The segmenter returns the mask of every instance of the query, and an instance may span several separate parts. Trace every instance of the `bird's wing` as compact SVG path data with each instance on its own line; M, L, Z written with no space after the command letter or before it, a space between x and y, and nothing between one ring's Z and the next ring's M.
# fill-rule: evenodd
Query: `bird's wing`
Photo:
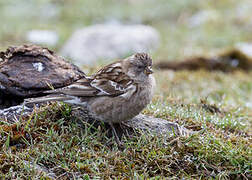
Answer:
M79 80L72 84L64 88L47 91L47 93L52 94L59 94L57 93L73 96L85 97L100 96L116 96L124 94L128 89L127 89L133 82L134 81L129 78L129 76L125 74L122 70L120 66L116 66L112 64L112 65L107 66L102 69L92 76L88 78L84 78Z
M34 104L47 102L50 101L61 101L72 100L73 98L74 97L69 97L64 95L56 94L58 95L51 94L53 95L42 96L44 97L29 98L24 100L24 105Z
M81 79L66 87L52 90L46 91L45 92L45 93L52 94L63 94L73 96L79 96L86 97L93 96L99 92L97 89L93 88L90 84L92 80L93 79L86 78L86 77Z

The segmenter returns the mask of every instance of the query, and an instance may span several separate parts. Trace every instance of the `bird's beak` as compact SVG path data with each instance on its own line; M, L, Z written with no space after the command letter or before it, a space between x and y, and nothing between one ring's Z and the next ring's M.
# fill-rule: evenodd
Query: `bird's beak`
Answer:
M147 75L154 73L153 72L152 68L149 66L145 68L144 73Z

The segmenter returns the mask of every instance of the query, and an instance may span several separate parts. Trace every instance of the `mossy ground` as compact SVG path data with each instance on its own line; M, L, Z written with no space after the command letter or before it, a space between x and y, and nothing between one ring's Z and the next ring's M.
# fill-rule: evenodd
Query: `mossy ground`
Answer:
M251 179L252 149L251 135L252 113L252 73L238 70L231 73L201 71L160 71L156 69L157 90L152 103L142 113L172 121L199 132L189 137L174 137L166 138L154 135L143 133L139 136L123 139L125 146L123 150L118 148L114 140L106 137L106 129L102 126L94 130L87 124L80 124L71 117L71 106L53 104L36 111L30 119L23 120L14 125L5 124L2 120L0 124L0 176L9 179L17 178L24 179L49 178L50 174L43 170L39 170L35 165L48 168L58 177L62 179L75 178L92 179L99 178L140 179L151 178L161 179L166 176L172 179L240 179ZM6 1L0 0L0 18L2 23L0 30L0 49L4 50L10 45L23 44L25 31L32 29L51 29L57 31L60 36L60 42L51 49L58 50L67 38L75 29L98 22L102 22L115 18L125 22L139 21L156 27L161 34L161 46L153 55L154 60L163 59L167 60L180 59L194 55L208 55L230 47L241 41L252 42L251 25L252 21L248 7L252 6L250 0L238 1L234 0L212 1L189 0L173 1L162 0L159 2L150 0L131 3L124 1L107 0L103 1L96 0L54 1L47 0L29 1L29 6L23 1ZM196 13L205 10L214 14L211 19L197 26L190 26L190 17ZM57 11L57 15L49 18L43 16L43 7L52 2Z

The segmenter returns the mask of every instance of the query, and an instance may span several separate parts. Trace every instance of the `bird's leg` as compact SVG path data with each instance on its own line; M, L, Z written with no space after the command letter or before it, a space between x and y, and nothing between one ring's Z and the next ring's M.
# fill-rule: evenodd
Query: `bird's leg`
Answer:
M121 145L121 143L118 136L114 126L113 123L109 123L112 129L113 133L115 137L115 139L118 145Z

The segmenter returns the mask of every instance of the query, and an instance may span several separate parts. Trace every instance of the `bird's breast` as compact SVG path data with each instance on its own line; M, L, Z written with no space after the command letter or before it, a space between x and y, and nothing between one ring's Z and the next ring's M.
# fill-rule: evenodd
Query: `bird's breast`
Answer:
M106 96L98 98L95 98L91 101L89 101L89 109L95 117L97 119L107 122L118 123L131 119L140 113L150 102L152 98L154 90L154 79L149 79L151 80L147 83L143 84L139 84L136 86L131 88L128 93L124 96L110 97L106 97Z

